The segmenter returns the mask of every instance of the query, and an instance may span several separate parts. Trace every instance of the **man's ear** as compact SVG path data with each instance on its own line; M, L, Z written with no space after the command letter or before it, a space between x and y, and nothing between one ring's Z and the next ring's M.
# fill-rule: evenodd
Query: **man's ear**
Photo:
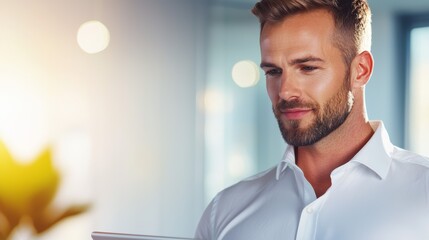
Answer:
M365 86L369 80L372 74L373 70L373 59L372 54L368 51L363 51L363 52L356 56L352 63L352 82L351 84L353 88L360 88Z

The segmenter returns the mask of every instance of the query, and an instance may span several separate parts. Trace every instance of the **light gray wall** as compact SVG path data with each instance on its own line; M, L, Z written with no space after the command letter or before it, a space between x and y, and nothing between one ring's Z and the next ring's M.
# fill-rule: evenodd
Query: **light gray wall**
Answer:
M399 40L400 22L397 16L425 13L429 14L429 1L423 0L396 1L383 1L371 0L369 1L373 14L373 41L372 50L375 60L375 66L373 75L371 80L367 87L367 105L370 118L383 120L389 132L392 142L397 145L402 147L406 147L406 108L406 88L406 80L400 70L406 66L405 56L400 55L404 47Z
M374 9L373 20L373 40L372 51L375 61L373 75L366 88L367 110L370 119L383 120L389 133L391 139L394 144L401 146L404 144L404 130L403 112L404 103L403 94L404 79L400 79L398 75L397 60L398 51L399 46L395 46L396 32L395 20L392 12L378 12Z
M2 115L16 121L13 128L29 130L22 135L23 142L43 146L52 145L55 153L61 149L55 148L71 136L85 136L77 139L78 149L64 158L60 156L54 160L62 171L61 200L55 201L57 208L76 203L91 203L89 212L60 223L37 239L90 239L90 232L96 230L161 235L192 236L203 208L202 135L203 115L197 108L196 93L204 87L206 12L207 6L202 0L79 0L73 1L59 0L19 1L3 1L0 10L0 59L2 72L0 82L1 91L11 86L21 86L16 89L19 97L29 93L35 96L36 102L22 100L21 109L0 109ZM91 55L84 53L76 44L76 36L79 25L90 20L98 20L104 23L110 31L111 39L109 47L99 54ZM31 239L31 229L22 229L14 239ZM36 144L25 139L39 132L44 132ZM35 116L27 114L25 119L13 113L24 112L32 108ZM82 155L79 147L82 139L87 141ZM19 144L17 152L27 149L28 145ZM86 159L75 159L69 156L78 156L87 154ZM44 112L39 110L37 102L42 102ZM41 129L37 124L41 121L45 128ZM0 138L5 137L0 130Z
M99 80L99 105L93 126L98 140L95 158L97 159L97 201L94 228L113 231L163 235L192 236L202 208L202 156L198 153L202 146L200 132L202 117L197 109L196 94L204 83L200 72L204 62L200 62L204 56L203 39L205 19L205 7L201 1L189 0L172 1L168 0L131 0L127 1L102 1L106 8L105 21L111 28L112 36L112 44L103 68L105 77Z

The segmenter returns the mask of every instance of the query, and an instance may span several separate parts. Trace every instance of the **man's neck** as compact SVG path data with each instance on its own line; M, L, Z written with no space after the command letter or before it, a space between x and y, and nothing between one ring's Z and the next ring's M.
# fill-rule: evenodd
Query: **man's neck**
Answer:
M331 185L331 180L330 175L333 170L351 160L356 153L366 144L373 134L373 131L369 123L365 121L361 121L356 124L353 124L347 121L333 132L313 145L295 148L296 161L297 165L301 168L306 178L313 187L317 197L319 197L327 191Z

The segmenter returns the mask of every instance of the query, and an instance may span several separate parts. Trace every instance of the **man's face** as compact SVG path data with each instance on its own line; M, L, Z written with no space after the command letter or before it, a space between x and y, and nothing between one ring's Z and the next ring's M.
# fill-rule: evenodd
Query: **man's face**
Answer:
M266 81L268 93L272 103L274 113L278 121L281 132L286 142L294 146L301 146L312 145L339 127L345 120L353 105L353 99L350 91L349 68L345 66L340 50L333 45L334 21L329 12L322 10L316 10L306 13L293 15L278 23L273 24L269 23L265 25L261 34L261 49L262 61L261 66L266 74Z

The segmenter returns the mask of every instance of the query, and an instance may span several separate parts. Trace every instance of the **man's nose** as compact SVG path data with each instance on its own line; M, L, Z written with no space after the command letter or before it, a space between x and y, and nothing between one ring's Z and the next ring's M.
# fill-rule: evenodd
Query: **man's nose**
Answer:
M280 89L279 96L282 99L287 101L291 100L298 99L300 98L302 93L298 79L294 76L292 75L288 75L284 74L281 79Z

